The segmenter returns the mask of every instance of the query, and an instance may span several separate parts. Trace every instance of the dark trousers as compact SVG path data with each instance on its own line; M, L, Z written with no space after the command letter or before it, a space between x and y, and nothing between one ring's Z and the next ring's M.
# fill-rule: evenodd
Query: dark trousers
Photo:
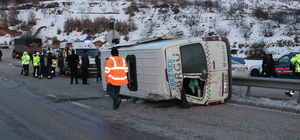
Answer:
M52 66L47 66L48 72L48 76L51 76L52 74Z
M61 76L64 75L64 71L62 70L65 68L61 67L60 66L59 72L60 70L60 74Z
M97 68L97 73L96 80L98 81L99 76L101 81L102 80L101 75L101 68Z
M83 84L87 83L88 72L88 68L86 67L82 67L82 82Z
M39 76L40 71L39 73L40 66L34 66L34 70L33 75L35 77Z
M295 72L296 78L299 79L300 79L300 72Z
M107 86L107 92L113 100L113 104L114 106L119 98L119 95L121 87L122 86L116 86L109 84Z
M273 69L274 68L270 68L268 74L269 72L269 76L267 77L271 77L271 76L275 78L279 78L278 77L276 73L275 68Z
M56 73L55 71L56 67L52 67L51 70L51 76L54 77L56 76L55 72Z
M45 77L48 76L48 67L47 66L43 66L42 68L41 66L40 75L41 75Z
M29 69L29 65L23 65L23 68L21 73L25 72L23 73L25 74L23 75L28 76Z
M73 83L73 79L75 76L75 80L77 84L78 82L78 72L77 68L72 68L71 71L71 83Z
M267 67L262 67L261 77L269 77L269 72Z

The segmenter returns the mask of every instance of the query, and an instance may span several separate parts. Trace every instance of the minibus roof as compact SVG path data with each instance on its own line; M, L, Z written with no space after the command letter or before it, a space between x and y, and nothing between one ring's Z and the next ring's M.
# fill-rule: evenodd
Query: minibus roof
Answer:
M141 49L158 49L169 46L169 45L176 44L182 42L184 42L188 40L201 39L200 37L198 38L189 38L186 37L182 38L168 39L160 38L154 38L138 40L135 40L115 45L112 47L115 47L126 50ZM108 49L112 48L110 47L111 48L106 48Z

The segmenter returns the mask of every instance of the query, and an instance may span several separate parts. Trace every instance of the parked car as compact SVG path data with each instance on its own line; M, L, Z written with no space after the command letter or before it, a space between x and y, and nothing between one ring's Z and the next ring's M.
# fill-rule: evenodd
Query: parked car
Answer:
M0 47L3 48L9 48L9 44L5 43L0 43Z
M231 60L232 65L231 70L232 68L232 75L235 76L249 76L248 72L248 68L247 66L240 63L234 60Z
M276 73L279 78L291 78L292 72L292 70L290 68L291 64L290 61L292 57L292 56L297 54L297 52L292 52L288 54L286 54L282 56L278 59L275 60L275 69ZM259 74L262 72L262 68L261 65L254 65L249 68L249 75L254 77L258 77L262 76Z

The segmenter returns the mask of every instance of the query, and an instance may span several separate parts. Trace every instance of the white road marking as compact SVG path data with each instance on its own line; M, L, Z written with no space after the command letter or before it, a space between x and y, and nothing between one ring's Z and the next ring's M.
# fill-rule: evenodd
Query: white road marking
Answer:
M264 108L256 107L252 106L242 105L231 103L226 103L228 104L236 106L239 106L249 108L262 110L276 112L289 114L300 115L299 113L296 113L279 110L273 109Z
M91 107L77 102L71 102L72 104L85 108L91 108Z
M46 95L54 98L58 97L56 96L51 94L48 94Z

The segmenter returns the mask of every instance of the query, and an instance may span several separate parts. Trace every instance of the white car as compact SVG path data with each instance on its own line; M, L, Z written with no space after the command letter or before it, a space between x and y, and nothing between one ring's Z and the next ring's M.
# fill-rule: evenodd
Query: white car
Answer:
M232 76L249 76L248 69L248 67L247 66L240 63L236 61L232 60L231 59L232 66L231 68L232 72Z

